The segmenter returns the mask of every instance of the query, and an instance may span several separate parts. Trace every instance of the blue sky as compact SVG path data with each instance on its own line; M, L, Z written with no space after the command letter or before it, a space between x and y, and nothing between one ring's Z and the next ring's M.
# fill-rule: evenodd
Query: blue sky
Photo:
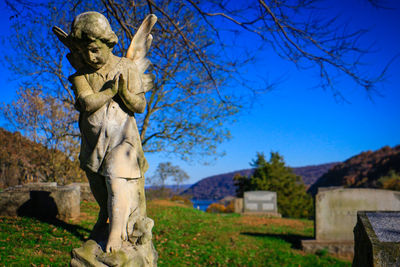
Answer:
M257 98L251 109L242 112L234 125L228 126L232 134L232 139L220 145L220 149L226 152L225 156L208 165L202 165L196 160L189 163L183 162L173 157L169 158L164 155L146 155L150 164L148 175L151 175L159 162L170 161L184 169L191 176L189 183L193 183L204 177L245 168L249 168L249 163L255 156L257 152L264 152L268 155L270 151L277 151L283 155L287 164L294 167L298 166L311 165L344 160L363 151L380 149L384 145L394 146L400 143L400 58L393 63L378 94L367 94L345 78L338 85L348 102L339 101L333 97L331 92L314 87L317 83L314 70L300 71L290 63L281 60L271 51L259 52L257 64L248 67L249 75L265 77L282 80L275 89ZM363 0L355 0L347 1L326 1L330 7L329 12L340 14L344 20L349 20L351 26L355 29L362 27L371 29L364 41L374 44L375 53L368 56L365 61L370 64L365 68L365 72L378 73L392 57L400 53L400 1L392 1L395 9L374 9ZM3 64L0 68L0 100L9 104L15 95L16 83L9 81L9 72ZM3 26L0 34L5 37L8 32L8 14L2 14L0 22ZM0 8L4 13L3 2L0 2ZM0 126L5 126L5 122L0 120Z
M244 111L238 118L237 123L229 127L233 138L219 147L226 152L225 156L206 166L198 164L196 160L188 164L173 158L167 159L163 156L147 155L151 166L148 173L152 174L158 162L169 160L181 166L191 176L190 183L195 182L202 178L216 174L247 168L257 152L263 152L268 156L271 151L277 151L283 155L287 164L293 167L325 163L344 160L363 151L375 150L387 145L394 146L400 143L400 58L393 63L385 81L380 88L379 94L368 94L346 79L339 83L338 87L346 98L347 103L334 98L331 92L316 88L317 81L313 70L300 71L290 63L283 61L270 50L259 54L257 63L247 71L255 76L267 77L272 80L276 79L281 81L274 90L259 97L255 102L252 109ZM364 59L369 63L365 68L365 72L378 73L392 57L400 53L400 2L395 3L393 10L373 9L366 1L358 0L342 1L327 1L328 11L338 13L344 21L348 20L352 28L368 28L372 30L362 39L367 43L374 43L373 49L377 51Z

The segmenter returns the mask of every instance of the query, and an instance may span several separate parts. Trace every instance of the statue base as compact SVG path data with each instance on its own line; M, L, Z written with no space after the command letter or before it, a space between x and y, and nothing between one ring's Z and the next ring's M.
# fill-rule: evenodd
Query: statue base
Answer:
M123 242L122 248L115 252L105 253L101 245L93 240L88 240L79 248L73 249L72 254L71 267L104 267L111 266L148 267L153 267L157 266L157 261L158 255L151 241L143 245L133 245L129 242Z
M107 241L101 241L89 240L84 243L82 247L73 249L72 254L71 267L105 267L109 266L118 267L156 267L157 265L158 254L156 251L152 242L152 227L154 226L154 222L150 218L141 216L137 214L131 214L127 225L128 241L122 241L122 246L120 250L109 253L104 253Z

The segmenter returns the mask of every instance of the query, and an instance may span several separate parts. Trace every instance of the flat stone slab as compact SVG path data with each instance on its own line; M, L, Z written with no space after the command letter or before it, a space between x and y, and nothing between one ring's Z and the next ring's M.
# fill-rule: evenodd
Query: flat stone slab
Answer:
M0 192L0 216L25 216L51 219L56 218L67 222L71 219L76 219L80 214L80 189L79 185L75 185L59 186L55 183L33 183L20 186L12 187L6 189L2 192Z
M354 231L355 241L353 267L367 267L400 266L400 243L398 240L399 235L397 231L398 227L393 224L399 223L400 213L399 211L378 211L374 212L368 211L358 211L357 216L357 223ZM388 240L397 240L396 242L386 241ZM378 238L378 233L382 237Z
M380 242L400 242L400 212L376 212L372 213L367 211L366 214L376 235Z

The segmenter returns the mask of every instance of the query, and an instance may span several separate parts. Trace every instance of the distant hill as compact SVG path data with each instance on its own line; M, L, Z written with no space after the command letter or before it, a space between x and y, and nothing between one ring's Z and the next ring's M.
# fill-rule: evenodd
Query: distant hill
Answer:
M178 186L176 185L165 185L165 188L170 189L174 192L181 191L185 190L191 186L193 185L191 184L182 184ZM161 186L150 185L146 185L145 188L148 189L152 190L153 189L159 189L160 187Z
M363 152L350 158L342 163L338 164L316 181L308 190L311 194L315 195L319 187L342 186L346 187L369 188L380 188L378 181L380 177L388 175L389 171L395 171L396 173L400 173L400 145L392 148L388 146L386 146L374 152L370 151Z
M253 173L253 169L245 169L241 170L217 175L205 178L196 183L181 193L183 195L189 195L196 199L221 199L227 196L235 196L235 187L233 181L234 175L238 174L248 176Z
M313 165L301 167L297 167L293 168L294 173L299 176L302 177L304 184L308 187L315 183L321 176L327 172L332 168L338 164L340 163L338 162L332 162L334 163L329 163L317 165Z
M251 176L255 169L245 169L236 171L217 175L205 178L201 180L181 193L193 196L193 198L198 199L221 199L227 196L234 196L236 193L236 189L233 181L233 177L237 174L245 176ZM293 168L294 173L299 176L301 176L306 186L310 186L314 182L326 172L338 163L327 163L329 164L314 165L310 166L300 167Z
M56 181L61 184L76 181L82 181L85 177L84 172L80 170L78 162L73 162L62 152L55 150L50 150L40 144L34 142L23 136L18 132L12 133L0 127L0 188L3 188L36 181Z

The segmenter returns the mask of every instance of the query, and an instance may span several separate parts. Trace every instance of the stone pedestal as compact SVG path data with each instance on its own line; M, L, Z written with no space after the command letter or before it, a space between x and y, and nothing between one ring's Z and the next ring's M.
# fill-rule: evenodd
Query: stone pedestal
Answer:
M124 242L122 248L116 252L106 253L104 251L104 247L101 246L106 244L105 243L99 244L92 240L88 240L81 248L73 249L72 254L71 267L105 267L109 266L118 267L132 267L157 266L157 261L158 255L151 241L143 245L134 245L129 242Z
M355 241L353 267L369 267L400 266L400 211L378 211L374 212L366 211L359 211L357 215L357 223L354 229L354 233Z
M91 191L89 183L74 183L71 185L75 185L80 187L80 200L83 201L95 202L96 201Z
M107 236L102 240L98 242L90 240L84 243L82 247L73 249L72 254L71 267L103 267L107 266L120 267L156 267L157 265L158 254L156 251L152 242L152 228L154 224L153 220L147 217L143 217L138 215L130 215L127 227L128 241L123 241L121 249L115 252L107 253L104 252L107 241Z

